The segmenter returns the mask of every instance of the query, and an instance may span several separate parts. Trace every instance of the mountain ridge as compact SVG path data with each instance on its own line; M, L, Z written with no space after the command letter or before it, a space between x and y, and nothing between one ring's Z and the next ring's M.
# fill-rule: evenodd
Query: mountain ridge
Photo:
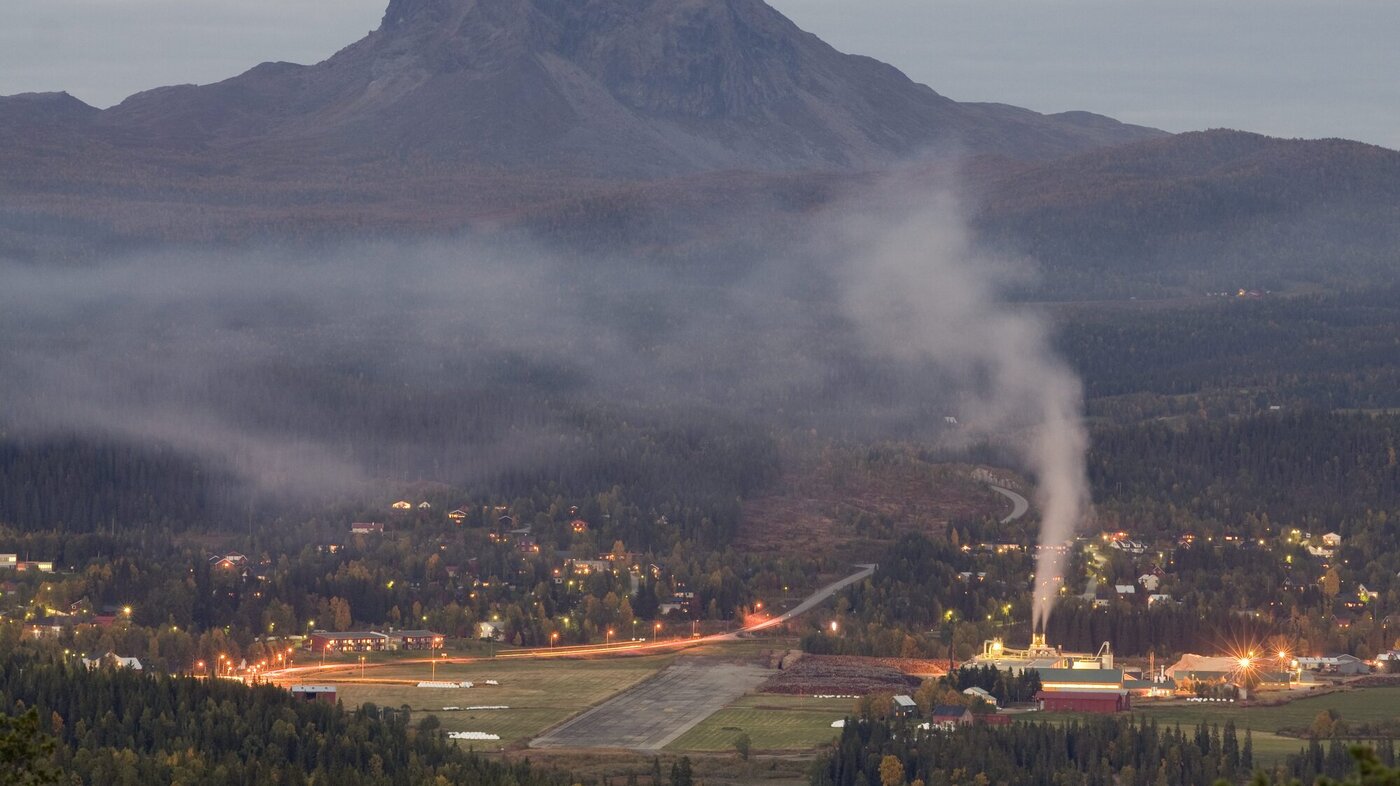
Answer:
M1051 116L997 104L959 104L874 59L839 53L759 0L651 0L559 2L552 0L392 0L378 29L317 64L264 63L232 78L208 85L175 85L140 92L93 117L93 136L127 135L180 150L317 145L329 154L356 157L417 154L474 166L550 171L593 177L659 177L723 169L784 170L879 168L935 148L1040 159L1163 133L1079 113Z

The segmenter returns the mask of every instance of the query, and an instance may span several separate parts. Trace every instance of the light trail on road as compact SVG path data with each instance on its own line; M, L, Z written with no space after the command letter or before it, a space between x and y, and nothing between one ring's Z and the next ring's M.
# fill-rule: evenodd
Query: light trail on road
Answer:
M509 650L497 653L494 657L430 657L405 659L376 663L355 662L293 666L258 674L259 681L282 683L308 678L335 676L335 681L344 683L417 684L418 680L340 677L337 672L351 672L388 667L440 664L464 665L494 660L545 660L549 659L658 653L738 640L745 636L778 626L815 607L842 589L873 574L876 565L859 565L861 571L819 589L792 609L778 616L768 616L731 632L653 641L627 641L608 644L594 644Z

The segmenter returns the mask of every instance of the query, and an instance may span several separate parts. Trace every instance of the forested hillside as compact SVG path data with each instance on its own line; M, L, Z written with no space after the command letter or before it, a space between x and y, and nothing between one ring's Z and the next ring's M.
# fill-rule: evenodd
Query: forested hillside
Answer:
M253 786L257 784L346 784L350 786L417 786L424 783L527 786L555 786L574 782L565 775L533 771L528 764L500 765L462 751L429 719L411 718L396 708L348 708L298 700L284 689L272 686L245 686L242 682L140 673L127 669L86 669L76 656L0 641L0 705L6 714L37 713L37 728L21 726L38 748L46 737L57 743L51 760L59 780L99 786L140 786L157 783L197 783L212 786ZM15 756L17 748L8 747L1 755Z

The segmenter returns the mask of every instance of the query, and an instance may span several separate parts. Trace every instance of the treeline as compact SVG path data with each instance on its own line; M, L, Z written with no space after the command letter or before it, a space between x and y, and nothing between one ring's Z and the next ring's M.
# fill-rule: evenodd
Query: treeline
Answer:
M1010 670L1001 670L991 665L979 666L964 666L939 678L939 682L960 693L971 688L981 688L993 696L1001 707L1013 703L1025 703L1033 701L1041 686L1039 671L1032 669L1017 672Z
M1000 726L970 725L951 731L920 731L909 721L849 719L834 749L818 761L810 782L814 786L905 786L967 786L995 784L1017 786L1198 786L1222 780L1234 784L1249 776L1255 765L1252 737L1248 731L1241 735L1230 722L1223 727L1202 725L1191 729L1161 728L1154 722L1107 717L1058 723L1038 722Z
M382 712L371 704L352 711L322 703L296 700L286 691L272 686L248 687L241 683L144 674L125 669L87 669L55 652L8 648L0 668L0 706L13 715L35 710L40 734L57 741L52 761L63 779L96 786L141 786L152 783L197 783L212 786L254 786L258 784L346 784L350 786L405 786L429 783L528 786L555 786L574 782L565 776L532 770L527 763L500 765L459 750L428 718L414 729L402 712Z

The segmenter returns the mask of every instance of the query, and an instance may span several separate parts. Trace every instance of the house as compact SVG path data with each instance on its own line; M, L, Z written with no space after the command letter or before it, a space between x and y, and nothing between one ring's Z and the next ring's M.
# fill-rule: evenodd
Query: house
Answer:
M1078 712L1110 714L1130 710L1131 706L1130 692L1126 689L1095 691L1040 691L1035 698L1040 710L1051 712Z
M360 522L356 523L352 523L350 530L351 534L365 535L368 534L382 534L384 531L384 524L379 522Z
M517 544L517 551L523 554L534 554L540 552L540 547L533 537L526 536L520 538Z
M954 729L959 726L971 725L974 720L973 715L968 707L959 705L939 705L934 708L930 716L929 723L932 728Z
M432 505L427 501L422 501L417 506L419 510L423 511L427 511L432 509Z
M910 695L897 695L893 697L892 709L895 716L905 718L917 716L918 711L918 705Z
M211 556L208 561L213 568L224 570L229 570L243 567L247 565L248 561L245 555L235 552L231 552L225 555L219 555Z
M602 573L609 572L612 568L612 564L606 560L585 560L573 559L568 561L569 566L572 574L586 576L595 573Z
M1132 540L1123 540L1115 539L1110 541L1110 548L1122 551L1129 554L1140 555L1146 553L1147 549L1146 545L1138 541Z
M497 641L502 638L503 633L499 626L490 622L479 622L477 626L477 635L478 639L486 641Z
M1138 582L1143 588L1149 592L1154 592L1160 587L1161 579L1159 576L1152 573L1146 573L1139 577Z
M1135 585L1128 584L1130 585L1115 585L1115 591L1120 596L1136 596L1136 589Z
M13 569L17 566L18 560L18 555L13 553L7 553L3 554L0 554L0 569Z
M412 509L412 504L406 500L400 500L392 503L391 508L400 511L406 511Z
M990 706L997 707L998 703L997 699L985 689L973 686L961 692L974 699L980 700Z
M589 526L587 522L581 519L576 519L570 522L570 527L573 533L578 534L582 534L588 532Z
M458 509L454 509L447 514L448 518L453 521L460 522L466 519L468 514L464 510Z
M1342 537L1337 532L1329 532L1322 535L1321 538L1323 545L1332 548L1338 548L1342 543Z
M1163 594L1157 593L1148 596L1148 606L1154 606L1158 604L1164 604L1169 605L1175 602L1173 598L1170 594Z
M1379 592L1368 589L1365 584L1358 584L1357 595L1360 600L1364 602L1368 602L1378 600L1380 596Z
M338 699L335 686L315 685L296 685L291 687L290 691L294 697L306 701L320 701L334 705Z
M65 628L65 624L60 618L51 616L37 619L25 625L24 632L25 636L36 639L54 639L61 635Z
M114 668L124 668L138 672L143 671L144 667L138 659L133 657L129 658L118 656L111 652L109 652L102 656L90 659L82 657L81 661L86 668L90 670L106 666L110 666Z
M15 568L17 572L33 571L44 573L53 573L53 563L50 561L21 561L16 564Z
M1307 545L1306 549L1310 555L1323 559L1331 559L1334 555L1334 551L1331 549L1319 546L1311 545Z

